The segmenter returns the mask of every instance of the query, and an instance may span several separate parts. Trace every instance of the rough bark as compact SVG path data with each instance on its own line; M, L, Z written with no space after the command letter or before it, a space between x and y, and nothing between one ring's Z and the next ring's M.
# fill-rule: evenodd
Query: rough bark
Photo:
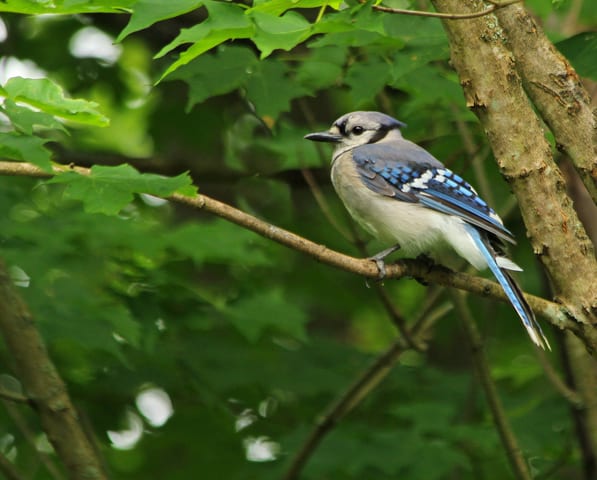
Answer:
M597 120L591 108L590 97L577 74L565 57L559 53L555 47L547 38L542 30L522 4L517 3L496 10L495 16L506 35L507 43L515 58L517 70L521 77L525 90L554 135L558 148L569 156L594 201L597 202Z
M510 183L518 201L534 251L543 264L552 284L555 298L565 306L586 336L594 337L597 320L597 263L594 250L567 194L562 174L555 163L541 124L522 86L512 53L507 49L507 40L494 15L488 15L479 19L443 21L450 40L452 63L459 76L469 108L478 116L485 130L502 173ZM467 2L468 8L459 0L432 0L438 11L445 12L483 9L482 1Z

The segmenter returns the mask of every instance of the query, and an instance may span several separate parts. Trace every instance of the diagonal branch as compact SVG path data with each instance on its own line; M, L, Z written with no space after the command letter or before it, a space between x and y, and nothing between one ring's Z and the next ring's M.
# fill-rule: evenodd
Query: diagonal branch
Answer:
M11 279L4 266L0 264L0 330L11 356L15 359L15 367L27 395L34 404L39 414L43 428L58 455L66 467L72 480L103 480L107 478L78 420L76 412L70 400L65 386L49 356L45 346L26 305L16 293L12 284Z
M192 208L207 211L285 246L304 253L321 262L340 269L367 277L377 279L379 274L376 264L367 259L360 259L337 252L291 232L266 222L224 203L204 195L186 196L176 193L165 198ZM429 267L427 263L406 259L395 263L386 267L386 278L412 277L420 280L427 284L436 284L466 291L480 296L493 298L505 302L509 301L501 288L497 283L481 277L476 277L460 272L454 272L442 266ZM529 294L525 295L534 312L549 320L551 324L560 329L568 329L580 338L590 350L597 351L597 331L580 327L583 321L582 317L578 318L564 306ZM0 175L27 176L47 178L53 175L29 163L0 162ZM54 175L70 170L86 176L91 172L88 168L72 166L54 166Z
M296 480L311 456L324 438L340 420L361 402L388 374L404 352L410 349L409 343L402 338L398 338L367 368L355 379L351 386L335 400L321 417L297 453L292 460L283 480ZM409 338L423 349L426 347L426 333L438 319L447 313L453 306L446 304L431 312L423 310L420 317L409 332Z
M465 331L472 354L472 361L477 372L479 380L483 388L495 424L515 477L519 480L531 480L529 469L523 456L516 437L508 420L502 403L499 397L496 386L491 376L490 369L485 353L480 333L461 292L455 292L453 298Z

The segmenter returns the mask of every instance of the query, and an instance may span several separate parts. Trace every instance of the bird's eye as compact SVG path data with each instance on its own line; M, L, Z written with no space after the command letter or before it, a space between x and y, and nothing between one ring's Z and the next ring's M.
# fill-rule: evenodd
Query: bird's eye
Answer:
M364 128L361 126L357 126L359 125L352 127L351 133L355 135L359 135L363 133L364 132Z

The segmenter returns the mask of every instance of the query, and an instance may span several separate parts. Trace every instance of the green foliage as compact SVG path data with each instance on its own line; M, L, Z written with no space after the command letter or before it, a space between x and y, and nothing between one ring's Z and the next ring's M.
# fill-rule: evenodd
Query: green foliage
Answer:
M47 79L28 79L16 77L8 80L6 84L0 89L0 94L8 99L36 108L49 115L78 123L99 126L107 126L109 120L96 110L97 104L81 99L74 99L66 98L60 86Z
M48 140L37 137L20 134L16 132L0 132L0 155L6 158L22 161L28 161L47 171L51 170L51 152L43 146Z
M153 174L141 174L128 164L115 167L93 166L89 175L84 175L74 172L68 171L52 178L48 183L66 183L64 194L65 198L83 201L86 212L93 213L116 214L133 200L133 193L144 193L164 197L168 196L176 192L189 196L196 194L196 188L192 185L192 181L187 174L182 174L176 177L165 177Z
M362 279L318 263L233 224L155 197L202 192L328 247L359 256L363 254L348 238L354 231L370 253L382 248L352 226L328 183L329 149L303 140L306 132L323 129L342 113L359 108L385 110L410 124L404 133L462 172L500 212L509 211L511 195L487 152L485 137L463 101L458 80L450 67L448 42L439 20L382 14L357 1L283 0L244 2L181 0L0 1L0 11L31 15L54 13L63 17L3 16L10 41L3 44L12 59L30 59L54 80L9 79L1 88L0 156L50 169L52 160L64 165L52 180L0 177L0 255L9 266L81 413L87 419L114 479L170 478L280 479L321 415L393 341L397 333L375 292ZM371 478L458 479L511 478L507 460L470 361L455 312L443 315L432 332L429 353L406 352L377 388L336 424L314 453L301 476L305 480ZM512 310L507 306L472 297L469 303L486 340L493 375L524 454L538 475L580 475L580 455L567 405L550 387ZM434 313L448 298L410 279L385 283L385 290L410 324L429 302ZM36 448L27 442L10 410L0 408L0 450L25 473L39 464ZM504 219L520 241L512 253L526 271L519 277L525 290L549 296L517 213ZM119 43L120 56L109 61L100 54L76 57L70 44L76 32L91 24ZM557 44L583 75L594 78L594 35L585 32ZM152 423L137 403L138 395L150 386L163 389L173 404L173 415L163 424ZM106 433L127 429L132 417L141 423L139 438L128 447L114 444ZM549 2L530 0L535 13L554 22L570 13L566 4L555 11ZM4 346L0 347L0 374L12 375L12 359ZM465 135L478 146L476 169L462 143ZM596 21L595 2L583 1L584 24ZM29 429L41 434L34 411L24 410ZM89 176L68 169L70 162L91 167ZM42 480L52 477L41 465L31 474ZM124 15L99 16L97 12L131 12L128 22ZM166 80L151 89L152 79Z
M133 12L128 23L118 36L117 41L121 41L130 34L146 28L157 22L181 15L201 6L204 2L196 0L175 0L168 2L164 2L160 0L136 0L134 4Z
M51 14L70 14L93 13L120 13L129 9L129 7L135 3L135 0L96 0L92 1L84 0L42 0L38 1L24 0L7 0L0 3L0 12L9 12L32 15Z
M0 155L12 159L22 161L29 161L47 171L51 170L51 152L43 145L49 140L33 135L35 127L42 127L47 130L59 130L66 131L58 119L69 121L75 123L98 126L107 126L108 119L96 110L97 104L86 100L66 98L60 86L47 79L31 79L15 77L8 80L5 85L0 87L0 97L4 97L4 101L0 108L0 113L5 114L15 131L0 132Z

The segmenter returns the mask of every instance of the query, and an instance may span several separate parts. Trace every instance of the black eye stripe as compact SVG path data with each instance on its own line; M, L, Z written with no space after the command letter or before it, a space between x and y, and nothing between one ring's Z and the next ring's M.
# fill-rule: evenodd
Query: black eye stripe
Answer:
M386 136L390 130L397 128L398 127L380 127L371 138L368 143L370 144L378 142Z
M338 128L341 135L345 135L346 133L346 128L347 120L345 120L341 122L336 124L337 128Z
M375 143L382 139L387 135L389 131L400 128L398 124L394 125L380 125L374 129L368 129L358 124L351 127L349 132L347 129L348 119L344 119L343 121L335 123L335 127L338 129L340 134L345 137L350 134L355 135L359 135L368 130L374 131L372 136L367 143Z

